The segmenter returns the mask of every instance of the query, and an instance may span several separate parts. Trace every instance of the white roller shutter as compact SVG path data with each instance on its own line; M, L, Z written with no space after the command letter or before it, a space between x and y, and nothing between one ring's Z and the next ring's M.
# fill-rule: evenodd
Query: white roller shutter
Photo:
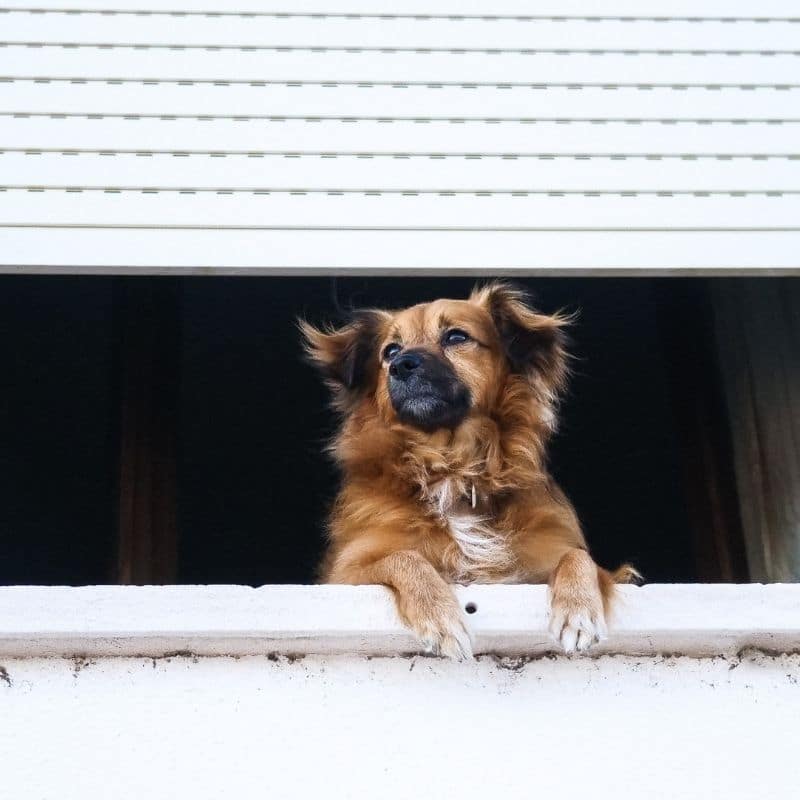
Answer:
M404 3L309 0L276 6L245 0L232 7L217 0L50 0L45 8L7 0L0 9L0 269L7 271L243 272L458 271L583 274L629 272L755 273L800 272L800 11L792 2L657 2L653 0L561 0L557 2L422 0Z

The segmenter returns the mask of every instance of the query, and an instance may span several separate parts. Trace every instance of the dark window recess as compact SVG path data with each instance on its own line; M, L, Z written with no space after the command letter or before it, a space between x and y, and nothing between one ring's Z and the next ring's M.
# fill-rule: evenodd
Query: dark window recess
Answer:
M338 479L323 450L334 425L319 378L302 361L294 318L337 320L341 306L399 306L443 296L466 296L473 279L405 278L122 278L0 277L0 321L7 388L0 409L3 479L0 483L0 583L310 583L324 545L323 522ZM609 566L632 560L650 581L747 580L729 424L714 335L711 281L699 279L580 279L526 280L544 310L581 310L572 337L576 359L570 393L563 404L561 429L550 450L553 471L577 507L596 558Z
M109 582L113 574L116 520L113 500L116 471L116 414L112 381L114 357L111 280L101 277L83 278L0 276L0 361L3 387L0 391L0 584L85 584Z

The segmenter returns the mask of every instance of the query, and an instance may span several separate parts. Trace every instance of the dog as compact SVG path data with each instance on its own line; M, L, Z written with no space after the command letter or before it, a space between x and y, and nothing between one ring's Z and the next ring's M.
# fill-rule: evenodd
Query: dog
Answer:
M556 427L558 401L569 373L564 331L571 319L561 314L547 315L536 311L524 291L503 281L476 287L467 300L442 299L397 311L371 309L357 312L342 327L321 329L299 321L308 358L323 374L342 422L330 448L344 478L329 519L329 544L319 575L324 583L385 585L392 590L401 619L418 636L427 652L461 659L472 657L471 641L451 583L548 583L550 603L549 631L566 653L582 652L605 636L617 583L632 581L638 574L628 564L612 573L598 566L589 554L576 512L547 471L546 446Z

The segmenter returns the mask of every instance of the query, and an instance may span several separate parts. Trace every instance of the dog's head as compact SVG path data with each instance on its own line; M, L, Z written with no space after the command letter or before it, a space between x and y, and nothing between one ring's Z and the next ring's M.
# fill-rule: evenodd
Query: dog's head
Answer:
M322 371L331 388L336 406L346 414L369 402L387 425L398 422L424 432L456 428L471 414L493 415L511 376L521 376L545 405L550 405L563 385L566 369L562 330L567 320L535 311L522 291L506 283L496 282L475 289L468 300L438 300L397 311L372 310L357 312L349 323L337 329L320 330L304 322L300 323L310 358Z

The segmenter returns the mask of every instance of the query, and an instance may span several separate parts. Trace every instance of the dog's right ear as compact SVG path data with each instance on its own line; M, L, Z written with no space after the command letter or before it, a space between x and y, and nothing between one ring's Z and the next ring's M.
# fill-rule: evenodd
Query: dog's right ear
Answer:
M377 352L382 324L387 316L379 311L370 310L356 312L350 322L339 328L318 329L302 319L297 322L304 340L305 352L312 364L320 370L333 393L334 402L342 408L362 389L370 385L378 364Z

